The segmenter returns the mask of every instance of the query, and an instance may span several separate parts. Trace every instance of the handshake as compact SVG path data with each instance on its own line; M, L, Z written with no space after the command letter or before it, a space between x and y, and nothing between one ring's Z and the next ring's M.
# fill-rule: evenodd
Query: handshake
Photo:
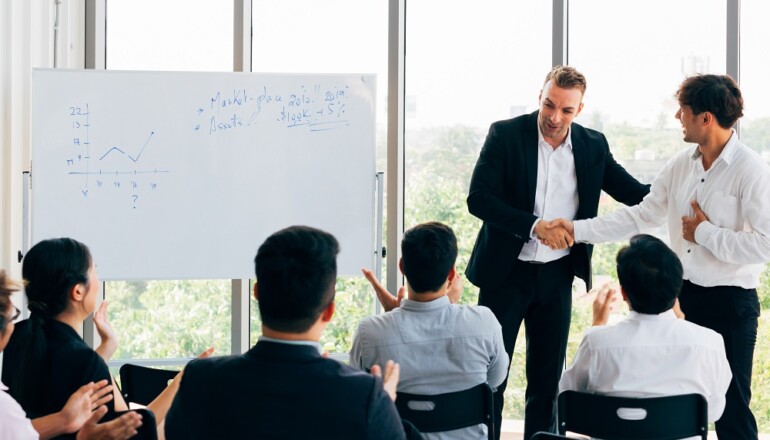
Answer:
M550 221L541 220L535 225L534 232L538 240L543 244L555 250L560 250L570 248L574 243L574 229L572 221L560 218L558 218Z

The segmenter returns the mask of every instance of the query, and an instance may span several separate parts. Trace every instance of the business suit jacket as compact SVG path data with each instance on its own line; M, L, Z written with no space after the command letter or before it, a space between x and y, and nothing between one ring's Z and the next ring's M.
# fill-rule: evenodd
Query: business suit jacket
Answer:
M470 213L483 220L466 272L467 278L477 287L493 289L500 287L509 274L525 242L529 241L531 228L537 217L533 214L536 188L538 163L537 112L492 124L473 173L467 202ZM571 137L576 173L579 204L576 219L596 217L601 190L605 191L616 200L627 205L636 205L649 191L649 185L641 184L614 160L605 137L602 133L572 123ZM591 288L591 261L592 245L580 243L573 246L570 255L576 275L585 281L587 287Z
M247 354L190 361L187 366L178 392L166 419L165 429L168 440L181 439L398 439L404 438L404 431L395 406L384 390L380 379L330 359L323 358L315 347L307 345L293 345L261 340Z

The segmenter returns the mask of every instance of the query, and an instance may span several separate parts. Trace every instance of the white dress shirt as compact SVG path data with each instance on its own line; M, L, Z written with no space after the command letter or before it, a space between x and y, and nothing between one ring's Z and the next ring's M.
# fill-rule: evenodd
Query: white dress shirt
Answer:
M708 418L710 422L719 419L725 407L725 394L732 378L721 335L711 330L681 319L677 319L673 311L669 310L659 315L642 314L631 312L627 318L614 326L591 327L586 332L571 367L563 373L560 383L560 391L570 390L622 397L653 397L697 393L703 395L708 403Z
M723 151L708 170L704 169L698 147L689 147L677 153L664 167L653 182L650 192L639 205L623 208L609 215L574 222L575 241L592 243L620 240L645 230L652 230L667 221L670 245L682 261L685 279L699 286L736 286L748 289L756 288L765 262L770 261L770 168L759 155L740 142L734 132ZM700 223L695 232L696 244L683 239L682 216L694 216L690 203L695 199L710 221Z
M565 141L555 149L546 142L538 125L538 165L534 209L533 214L539 218L533 225L529 235L533 238L524 244L518 258L523 261L547 262L554 261L569 254L569 249L559 250L553 250L539 242L534 232L535 225L542 219L549 220L559 218L574 219L578 208L577 180L571 140L571 127Z
M0 381L0 439L7 440L39 440L39 435L32 425L31 420L27 418L25 413L21 406L6 392L8 388Z

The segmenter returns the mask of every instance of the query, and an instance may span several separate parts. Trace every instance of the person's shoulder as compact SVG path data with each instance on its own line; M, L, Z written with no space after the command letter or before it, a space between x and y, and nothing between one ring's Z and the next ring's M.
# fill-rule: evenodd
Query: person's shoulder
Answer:
M203 359L195 359L189 362L185 368L185 379L189 376L206 375L206 376L225 375L230 374L232 370L236 369L247 362L246 358L242 355L229 355L227 356L216 356Z
M362 370L350 366L332 359L322 359L324 361L315 366L318 373L322 373L327 380L337 383L339 387L343 388L363 390L371 388L377 380L374 376Z
M358 326L359 332L365 332L374 331L379 332L381 329L393 326L398 319L404 316L405 312L399 307L388 312L364 317L359 322Z
M481 305L465 304L452 304L452 308L456 309L458 312L464 314L473 319L474 318L484 322L491 320L497 323L497 320L493 312L488 307Z
M692 322L681 319L677 319L675 323L678 332L688 336L693 342L710 347L723 347L724 343L723 338L720 334L713 330L699 325Z
M736 143L735 161L745 171L745 175L751 179L755 179L760 175L770 176L770 165L762 157L759 153L741 142Z
M608 143L605 135L601 132L573 122L571 126L571 136L574 143L577 140L592 145L600 144L606 146Z

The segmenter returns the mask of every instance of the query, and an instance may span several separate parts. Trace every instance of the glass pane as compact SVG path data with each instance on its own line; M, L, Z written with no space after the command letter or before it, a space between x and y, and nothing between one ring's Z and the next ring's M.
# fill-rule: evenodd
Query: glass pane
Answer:
M654 0L634 5L610 0L576 0L570 2L569 43L569 62L584 73L588 81L588 88L584 101L585 107L577 122L604 132L610 141L612 150L616 158L628 161L638 158L664 160L683 147L680 126L674 115L677 105L674 95L679 84L685 77L695 73L725 73L725 0L683 0L675 2ZM666 32L649 32L653 26ZM619 19L597 19L597 17L616 17ZM639 171L635 165L628 165L634 171Z
M110 319L119 337L120 345L114 359L181 357L196 356L210 346L214 346L218 355L230 354L231 308L229 280L143 281L114 281L105 283L105 297L110 303ZM212 0L166 0L161 2L144 0L107 0L107 65L108 69L145 70L162 70L231 71L233 64L233 2L223 2Z
M209 71L233 71L233 13L234 2L213 0L107 0L107 68L118 70L186 70Z
M569 3L569 62L585 74L588 82L583 111L575 122L603 132L608 139L614 157L640 181L651 182L665 162L677 151L688 146L683 142L679 121L674 118L678 105L674 95L681 81L687 76L697 73L725 73L725 0L685 0L674 2L655 0L637 4L620 3L609 0L576 0ZM594 249L593 267L595 285L615 278L615 255L623 243L598 244ZM589 324L579 314L589 310L593 295L576 299L568 356L570 361L582 337L582 328ZM620 205L604 194L599 207L599 215L616 210ZM655 234L667 241L667 231L663 228ZM649 32L652 26L667 32ZM619 19L597 19L597 17L615 17Z
M280 2L264 0L253 0L252 72L318 73L377 73L376 124L377 171L385 171L386 157L387 39L388 5L387 0L329 0L321 2L310 0L300 0L292 2ZM362 278L340 278L337 282L336 311L334 318L322 337L321 343L329 353L343 353L349 351L353 334L361 317L372 313L374 295ZM252 300L251 311L251 343L255 343L260 331L258 305Z
M770 61L767 56L767 18L770 13L770 3L762 0L742 0L741 5L741 19L740 84L744 99L744 116L740 123L742 141L760 153L765 161L770 162L770 89L767 85L767 72L770 68ZM770 344L759 342L755 348L752 384L752 393L751 408L757 420L759 432L770 433L770 356ZM757 341L770 341L770 273L767 268L761 278L758 292L762 309L761 311Z
M483 0L470 3L457 3L434 0L407 2L406 53L405 228L430 220L445 222L455 230L460 248L457 266L460 273L464 272L481 222L469 214L465 201L472 171L490 124L536 110L538 94L551 65L551 2L506 2ZM517 344L513 358L504 411L505 418L522 419L524 402L524 344ZM478 289L465 281L462 303L477 303Z
M113 359L136 359L194 357L212 345L216 348L215 355L229 354L231 350L230 339L231 319L230 280L190 280L186 281L118 281L106 282L105 296L109 303L109 317L118 336L119 346Z

